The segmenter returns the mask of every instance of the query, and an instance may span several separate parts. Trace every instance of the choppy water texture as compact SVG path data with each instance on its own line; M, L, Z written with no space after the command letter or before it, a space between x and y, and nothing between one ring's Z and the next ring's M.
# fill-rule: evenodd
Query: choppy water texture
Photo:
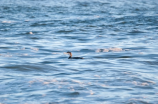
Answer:
M0 7L0 88L0 104L83 104L158 104L158 0L1 0ZM68 59L67 51L71 51L74 56L80 56L85 58L78 60L72 59Z

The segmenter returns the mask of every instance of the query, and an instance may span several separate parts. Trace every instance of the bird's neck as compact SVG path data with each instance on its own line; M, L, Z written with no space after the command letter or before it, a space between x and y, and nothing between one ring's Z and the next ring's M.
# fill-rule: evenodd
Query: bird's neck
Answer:
M71 56L68 57L72 57L72 53L68 54Z
M72 56L72 53L69 53L69 58L73 57Z

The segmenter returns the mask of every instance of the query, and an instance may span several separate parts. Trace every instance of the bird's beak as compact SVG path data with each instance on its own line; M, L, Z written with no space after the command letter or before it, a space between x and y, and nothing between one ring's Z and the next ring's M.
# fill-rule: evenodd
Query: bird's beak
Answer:
M66 52L64 52L64 54L69 54Z

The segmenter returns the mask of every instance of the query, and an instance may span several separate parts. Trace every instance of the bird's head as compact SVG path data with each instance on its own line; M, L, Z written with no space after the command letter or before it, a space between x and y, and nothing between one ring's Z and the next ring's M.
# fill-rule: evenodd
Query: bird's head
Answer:
M68 51L67 54L69 54L72 58L72 53Z

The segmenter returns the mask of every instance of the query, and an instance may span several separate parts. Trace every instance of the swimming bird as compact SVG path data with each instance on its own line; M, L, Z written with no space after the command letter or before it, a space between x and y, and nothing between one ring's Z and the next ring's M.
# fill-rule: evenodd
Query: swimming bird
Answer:
M68 55L69 53L69 58L67 59L83 59L83 57L72 57L72 53L71 52L67 52Z

